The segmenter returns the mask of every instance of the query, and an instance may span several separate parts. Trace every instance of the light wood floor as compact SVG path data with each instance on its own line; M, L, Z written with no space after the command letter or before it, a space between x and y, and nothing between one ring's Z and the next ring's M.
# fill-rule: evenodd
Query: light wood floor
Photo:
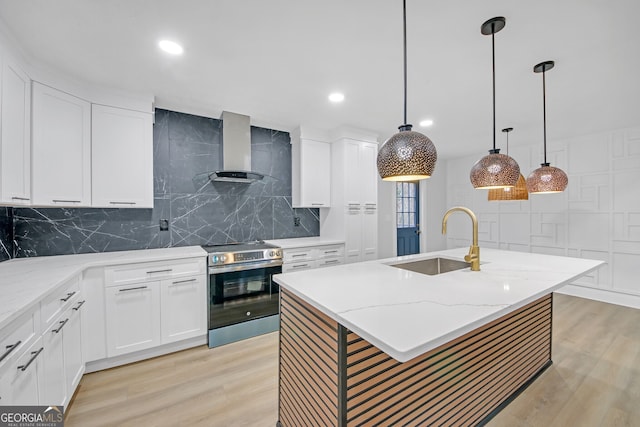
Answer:
M211 426L274 427L277 420L277 362L278 334L273 333L210 350L204 346L109 370L85 375L67 414L65 426ZM564 295L554 295L553 354L554 364L523 393L489 423L490 427L640 426L640 310L627 308Z

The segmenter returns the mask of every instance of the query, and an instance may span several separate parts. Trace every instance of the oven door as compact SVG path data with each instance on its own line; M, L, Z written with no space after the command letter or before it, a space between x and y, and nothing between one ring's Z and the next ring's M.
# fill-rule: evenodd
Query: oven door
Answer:
M279 285L272 281L272 275L282 272L282 260L277 260L251 264L251 266L210 267L209 272L209 329L215 329L259 318L279 314Z

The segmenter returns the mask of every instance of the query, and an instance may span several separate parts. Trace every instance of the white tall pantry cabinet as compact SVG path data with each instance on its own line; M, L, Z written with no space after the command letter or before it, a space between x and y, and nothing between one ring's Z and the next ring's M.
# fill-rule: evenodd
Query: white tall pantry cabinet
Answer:
M345 239L345 258L347 263L377 259L378 249L377 240L378 221L377 204L377 186L379 178L377 171L376 162L378 147L375 136L348 132L348 134L336 136L331 148L331 180L332 184L331 193L331 209L320 211L321 236Z

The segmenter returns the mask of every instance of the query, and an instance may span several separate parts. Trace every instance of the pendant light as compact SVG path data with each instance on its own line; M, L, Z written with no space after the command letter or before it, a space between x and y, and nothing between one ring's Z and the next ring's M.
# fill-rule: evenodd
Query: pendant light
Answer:
M491 35L492 39L493 112L493 149L489 150L489 155L485 156L476 162L473 166L470 173L470 179L474 188L479 189L486 189L512 187L516 185L520 172L519 166L515 160L507 155L499 154L500 150L496 148L495 102L495 34L504 28L506 21L504 17L495 17L483 23L481 27L481 33L484 35Z
M533 72L538 73L542 73L543 77L543 117L544 139L544 163L541 164L541 167L533 171L527 179L527 187L529 192L533 194L556 193L563 192L566 188L568 184L568 178L564 171L558 168L552 166L547 162L546 143L546 80L545 76L546 72L554 67L554 61L545 61L534 66Z
M412 125L407 123L407 55L406 20L406 0L403 0L404 72L404 124L399 127L399 132L391 136L383 145L377 154L377 166L380 177L384 180L391 181L412 181L429 178L432 174L437 160L437 154L435 146L429 138L418 132L412 131Z
M520 173L515 187L508 187L496 189L490 189L488 192L488 201L513 201L528 200L528 193L524 176ZM501 130L506 134L506 146L507 156L509 153L509 132L513 131L513 128L509 127Z

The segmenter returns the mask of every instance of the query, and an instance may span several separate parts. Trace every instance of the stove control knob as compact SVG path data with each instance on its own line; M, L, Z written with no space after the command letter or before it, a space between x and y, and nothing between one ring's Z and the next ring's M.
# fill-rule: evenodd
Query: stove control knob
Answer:
M276 251L276 256L282 256L282 252L279 250Z
M275 251L271 250L269 253L270 258L271 257L274 257L275 255Z
M221 262L225 262L226 260L226 256L224 255L223 254L220 258Z

